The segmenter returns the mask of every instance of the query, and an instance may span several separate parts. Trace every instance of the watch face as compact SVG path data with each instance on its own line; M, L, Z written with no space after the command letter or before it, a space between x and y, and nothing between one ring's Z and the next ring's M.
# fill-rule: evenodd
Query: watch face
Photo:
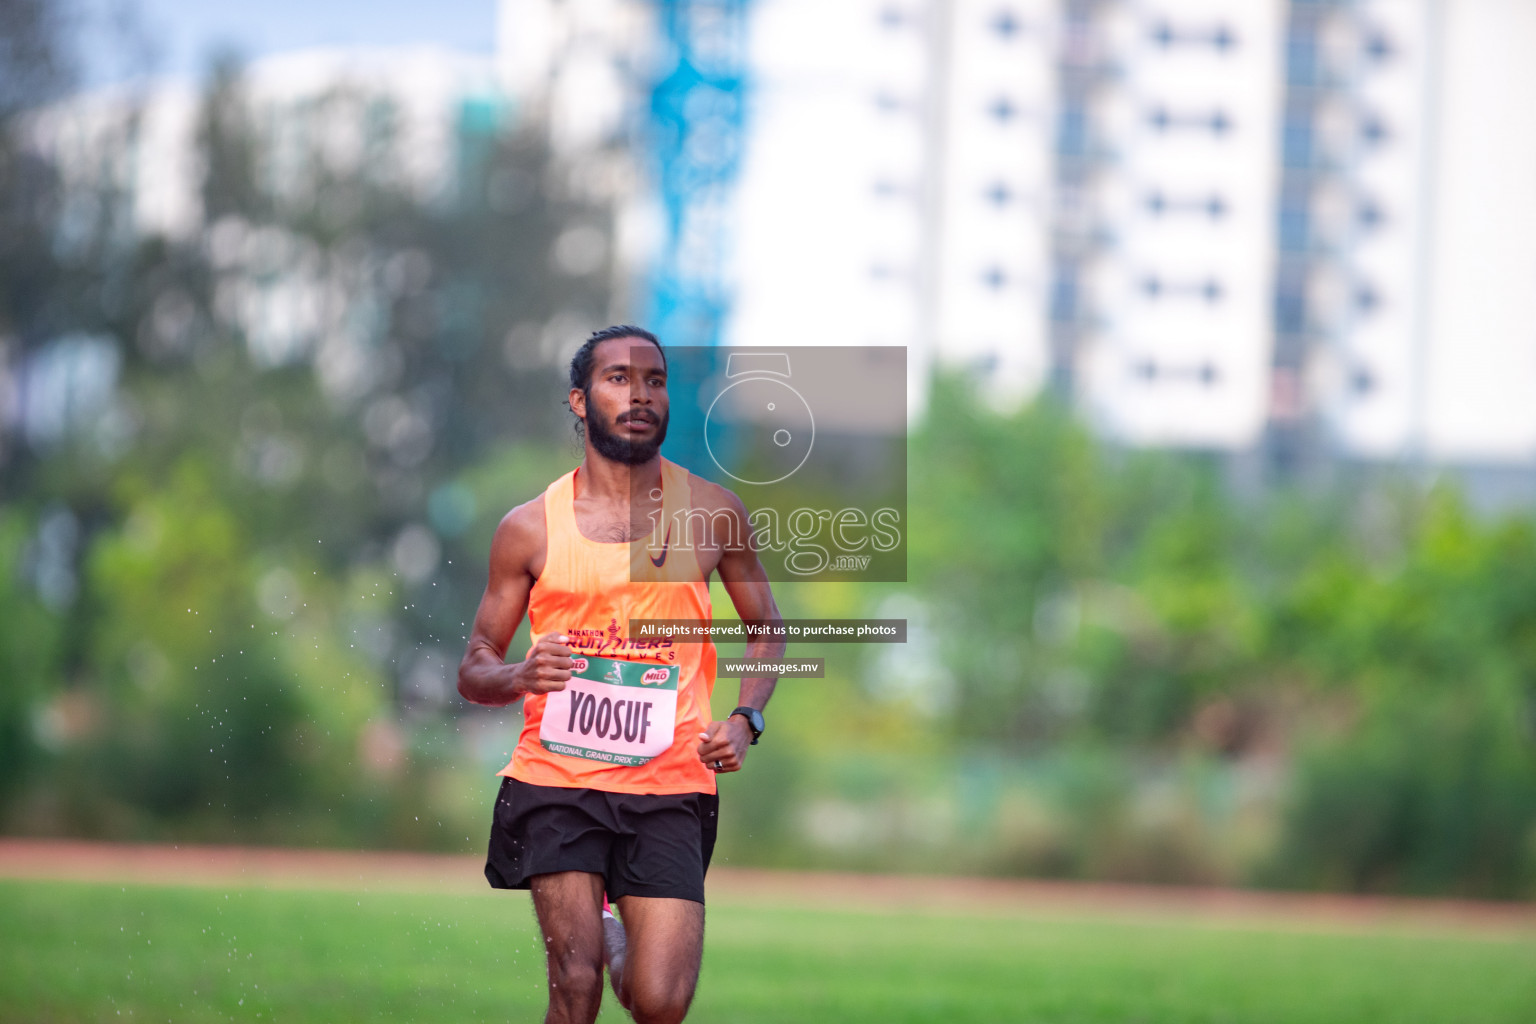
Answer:
M780 482L797 471L811 454L816 426L808 403L788 382L771 377L751 377L733 382L717 396L706 414L705 441L711 458L723 472L742 483L769 484Z

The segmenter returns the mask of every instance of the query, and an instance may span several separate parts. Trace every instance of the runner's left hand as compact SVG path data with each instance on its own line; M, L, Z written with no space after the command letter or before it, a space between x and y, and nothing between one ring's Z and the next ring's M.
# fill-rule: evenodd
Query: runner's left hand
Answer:
M723 773L739 771L751 740L751 730L742 722L733 718L723 722L719 721L712 722L699 736L701 741L697 749L699 760L713 771ZM716 760L722 764L718 770L714 767Z

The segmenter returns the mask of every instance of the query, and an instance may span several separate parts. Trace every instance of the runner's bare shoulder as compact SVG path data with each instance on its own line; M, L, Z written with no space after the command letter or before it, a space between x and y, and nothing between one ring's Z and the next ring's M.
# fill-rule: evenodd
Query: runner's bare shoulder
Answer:
M541 493L534 498L511 509L498 524L491 548L491 562L494 570L513 573L525 573L536 578L542 573L547 545L547 530L545 518L545 495Z
M690 473L689 479L690 503L693 509L705 513L705 521L712 523L712 532L719 534L711 539L720 548L738 549L750 535L747 511L742 501L735 493L723 486ZM718 530L713 524L729 520L731 527L730 531Z

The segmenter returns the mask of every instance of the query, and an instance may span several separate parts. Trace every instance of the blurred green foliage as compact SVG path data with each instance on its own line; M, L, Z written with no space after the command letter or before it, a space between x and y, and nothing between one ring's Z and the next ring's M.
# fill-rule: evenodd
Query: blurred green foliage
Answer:
M960 751L996 749L1062 777L1054 838L1017 865L1034 871L1266 883L1340 889L1522 896L1536 885L1536 527L1528 515L1478 519L1449 482L1418 489L1387 475L1308 492L1278 485L1241 495L1222 467L1201 456L1109 450L1066 414L1043 402L1011 416L994 413L958 380L941 380L913 447L913 581L937 617L956 692L951 726ZM1241 835L1244 799L1266 803L1272 837L1254 844Z
M60 622L37 599L22 579L19 562L25 540L26 525L24 519L13 511L0 509L0 678L5 681L0 687L0 801L13 801L40 759L41 751L35 736L33 717L37 706L47 697L50 686L55 685L60 656Z
M1473 516L1450 481L1422 485L1389 472L1339 474L1337 482L1242 487L1234 467L1208 455L1114 449L1049 401L1000 413L964 378L939 377L910 445L911 583L906 587L777 587L789 615L904 614L913 625L907 649L822 647L795 652L827 657L830 685L781 684L772 711L774 757L756 755L747 777L724 782L721 852L729 860L773 864L1518 897L1536 893L1536 601L1536 528L1528 515Z
M1529 892L1536 849L1536 642L1536 529L1527 518L1484 524L1474 519L1454 491L1442 487L1405 510L1407 526L1391 554L1371 561L1342 548L1316 559L1275 614L1275 638L1322 695L1340 695L1338 721L1309 737L1298 760L1298 790L1273 877L1317 886L1512 895Z
M561 453L565 416L551 325L600 321L610 303L609 209L548 152L546 129L489 100L470 97L446 112L447 172L431 182L412 172L400 96L341 85L273 118L237 59L216 60L199 103L192 164L201 168L194 229L169 235L141 231L129 172L148 117L138 99L52 112L86 149L60 161L22 117L0 108L0 395L21 395L0 417L0 823L9 830L128 837L463 846L463 776L459 745L441 737L472 600L483 584L484 552L507 495L542 486ZM600 256L572 269L553 258L559 239L574 229L596 238Z
M400 113L387 97L338 90L311 103L312 124L368 124L362 160L335 161L317 144L280 176L238 63L214 68L199 113L202 228L182 238L139 235L118 179L66 180L5 116L0 121L0 369L19 388L51 366L111 365L112 387L45 431L19 413L0 424L0 827L13 832L475 848L520 715L462 706L452 684L496 522L575 462L558 357L614 306L609 258L562 270L559 240L606 238L612 211L546 150L544 129L493 105L468 105L453 124L454 180L429 195L412 187L393 146ZM783 684L749 771L725 782L721 860L1507 896L1536 893L1536 525L1529 516L1474 516L1451 484L1359 472L1334 485L1252 484L1217 456L1115 449L1049 400L1001 413L960 377L938 377L909 448L909 585L780 586L786 615L907 617L907 647L810 645L794 653L827 657L826 682ZM249 310L282 308L284 289L339 312L309 334L278 331ZM134 143L133 109L102 151ZM734 705L734 685L720 684L716 711Z

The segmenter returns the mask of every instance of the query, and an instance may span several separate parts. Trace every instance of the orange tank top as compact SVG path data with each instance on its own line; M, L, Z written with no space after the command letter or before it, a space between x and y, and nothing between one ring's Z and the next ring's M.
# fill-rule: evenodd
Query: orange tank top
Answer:
M712 720L710 701L716 672L715 645L626 638L629 619L711 619L710 590L691 551L672 548L665 524L681 521L690 506L689 473L666 459L662 463L662 513L647 545L595 542L582 535L574 518L574 469L547 487L544 502L547 545L544 569L531 588L528 613L533 643L547 635L567 634L578 671L603 659L647 666L616 674L648 679L671 675L675 689L675 709L670 722L650 721L651 702L665 708L673 694L652 694L643 684L620 690L573 679L566 692L523 697L524 725L510 763L499 773L531 784L640 794L715 793L715 776L695 754L700 734ZM612 734L623 749L622 721L630 723L629 740L637 738L640 702L598 698L603 694L668 698L646 703L645 728L673 726L671 743L643 763L599 749L601 741L570 740L581 725L589 735ZM665 570L632 570L632 557L641 568L656 561L658 551ZM663 734L649 733L655 749ZM552 712L548 729L544 727L547 704ZM634 582L648 573L654 581ZM609 665L610 673L627 668Z

